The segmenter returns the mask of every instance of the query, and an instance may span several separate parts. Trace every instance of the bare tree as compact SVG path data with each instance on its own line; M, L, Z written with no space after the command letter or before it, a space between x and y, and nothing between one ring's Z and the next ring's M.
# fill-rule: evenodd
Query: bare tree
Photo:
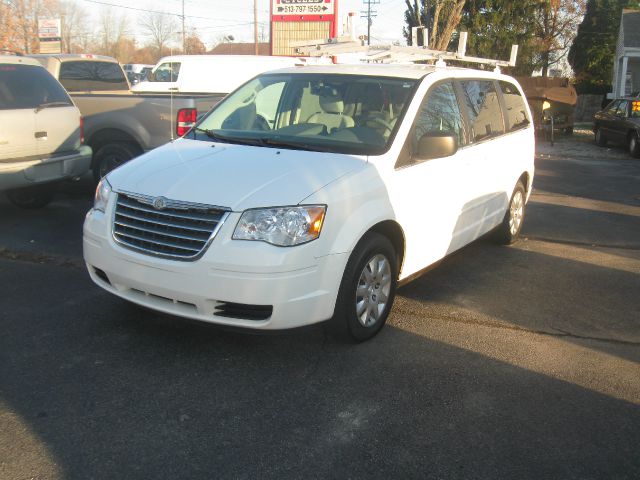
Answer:
M99 20L99 41L97 47L98 53L104 54L118 58L123 41L128 38L128 18L123 14L118 15L111 8L107 7L102 10Z
M139 22L142 29L150 38L149 45L153 47L157 50L159 56L162 56L171 40L173 40L178 30L178 26L175 18L168 14L153 12L149 12L140 16Z
M411 27L426 27L429 31L429 46L434 49L439 50L446 50L451 40L453 34L461 19L466 0L412 0L405 0L407 8L405 15L405 21L408 27L403 30L409 44L411 41Z
M88 12L74 0L62 0L59 5L57 14L62 18L62 37L63 51L67 53L73 53L77 50L84 51L77 47L83 46L86 47L90 36L87 19L89 16Z
M584 15L586 7L586 0L550 0L543 2L538 12L536 35L539 43L540 59L539 65L542 69L542 76L547 76L550 67L560 63L567 53L577 33L577 29Z

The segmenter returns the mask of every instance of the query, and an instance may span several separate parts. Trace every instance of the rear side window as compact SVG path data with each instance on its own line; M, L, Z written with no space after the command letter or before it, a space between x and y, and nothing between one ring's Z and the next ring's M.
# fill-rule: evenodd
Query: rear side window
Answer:
M176 82L178 79L180 71L181 63L177 62L168 62L160 64L156 70L149 75L148 81L155 82Z
M59 78L63 86L70 92L79 91L106 90L128 90L129 88L127 81L119 64L111 62L87 61L73 61L61 63Z
M464 145L464 133L461 115L453 85L450 81L446 83L442 83L431 89L416 119L416 125L412 145L413 151L416 151L418 141L423 135L438 132L445 132L457 136L459 145Z
M495 87L493 81L481 80L467 80L461 82L464 96L464 103L466 107L471 129L471 140L474 142L495 136L500 135L504 133L504 128L502 112Z
M499 83L503 96L506 112L505 122L507 131L511 132L528 126L530 122L525 104L525 101L516 86L506 81L500 81Z
M5 64L0 66L0 110L23 109L33 109L44 104L56 104L54 106L69 106L73 104L66 92L58 82L44 68L39 66Z

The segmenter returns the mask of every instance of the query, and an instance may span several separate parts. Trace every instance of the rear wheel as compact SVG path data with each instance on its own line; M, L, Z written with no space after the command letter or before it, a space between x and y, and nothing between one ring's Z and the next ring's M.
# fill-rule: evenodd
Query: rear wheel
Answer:
M94 159L93 172L94 178L97 182L109 172L137 156L141 153L140 149L135 145L128 143L108 143L98 148L95 154Z
M342 339L352 341L361 342L369 339L376 335L384 325L390 312L395 296L397 285L398 266L397 255L393 246L387 238L377 233L368 233L358 244L347 264L341 284L334 315L330 323L332 333Z
M636 158L640 157L640 142L638 136L636 132L631 132L628 137L628 151L631 156Z
M595 132L595 143L599 146L603 147L607 145L607 140L601 129L602 128L597 128Z
M50 203L54 196L56 188L56 184L49 184L37 185L10 190L7 190L6 194L9 200L15 205L21 208L30 209L36 209L41 208Z
M523 184L518 181L510 200L509 206L501 224L496 231L496 241L501 244L507 245L515 243L519 237L522 228L525 212L526 192Z

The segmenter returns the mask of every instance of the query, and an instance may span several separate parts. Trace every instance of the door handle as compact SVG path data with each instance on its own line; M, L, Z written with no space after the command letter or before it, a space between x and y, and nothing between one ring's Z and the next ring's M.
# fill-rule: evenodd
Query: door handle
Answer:
M45 131L34 132L36 133L34 135L36 139L46 139L47 137L48 136L46 131Z

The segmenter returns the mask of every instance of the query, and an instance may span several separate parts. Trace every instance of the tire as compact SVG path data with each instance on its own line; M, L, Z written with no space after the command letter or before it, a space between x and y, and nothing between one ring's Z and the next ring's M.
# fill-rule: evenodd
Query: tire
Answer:
M114 169L139 155L141 152L137 146L130 143L108 143L98 148L94 156L93 171L94 180L98 182L101 178Z
M346 266L337 299L334 315L330 322L330 333L341 340L355 342L362 342L373 337L382 329L389 315L395 296L397 286L398 266L397 254L392 244L387 237L373 232L365 235L355 248Z
M572 126L570 127L566 127L564 130L565 135L569 136L573 135L574 131L574 127Z
M49 204L54 197L57 185L55 184L44 184L42 185L38 185L9 190L5 192L10 202L21 208L28 209L36 209L41 208Z
M603 147L607 146L607 141L608 141L604 134L602 132L601 128L597 128L595 132L595 142L598 146Z
M516 186L510 200L509 205L502 222L496 231L495 238L498 244L509 245L515 243L519 237L524 219L525 211L526 192L523 184L519 181Z
M636 132L633 132L628 135L628 151L631 156L635 158L640 158L640 141Z

